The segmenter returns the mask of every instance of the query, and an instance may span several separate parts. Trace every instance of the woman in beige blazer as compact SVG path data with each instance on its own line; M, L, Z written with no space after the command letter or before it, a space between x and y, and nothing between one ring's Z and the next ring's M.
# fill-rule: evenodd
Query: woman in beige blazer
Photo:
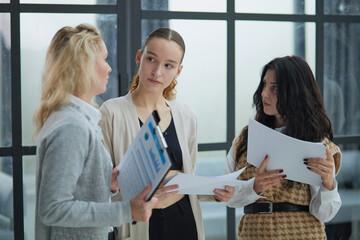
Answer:
M102 118L100 125L103 131L105 145L109 151L114 165L118 165L126 151L140 129L141 125L154 110L158 111L161 120L159 125L169 146L176 159L167 176L174 175L177 171L194 174L197 154L197 123L195 115L187 106L174 101L176 93L174 88L177 83L177 78L181 72L183 66L181 65L185 51L185 45L181 36L175 31L168 28L161 28L154 31L148 36L142 49L137 52L136 61L139 69L133 80L129 93L125 96L106 101L101 107ZM159 239L185 239L189 240L196 239L205 239L201 212L197 196L193 195L184 195L176 194L157 204L148 223L142 222L135 224L124 224L119 230L118 239L148 240ZM219 201L228 201L233 195L234 189L227 186L226 190L215 190L215 199ZM121 193L112 200L121 201Z

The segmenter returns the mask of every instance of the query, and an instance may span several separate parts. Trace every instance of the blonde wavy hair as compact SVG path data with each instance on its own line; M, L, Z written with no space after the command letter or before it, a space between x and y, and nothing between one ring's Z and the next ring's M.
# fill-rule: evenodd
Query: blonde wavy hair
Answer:
M154 38L162 38L171 41L173 41L179 45L182 50L182 57L180 63L181 65L185 52L185 44L183 39L179 33L169 28L159 28L150 33L146 39L141 51L143 53L149 42ZM163 97L168 100L172 100L176 98L176 91L175 86L177 85L177 81L178 80L174 79L173 80L170 84L163 92ZM130 92L133 92L138 87L140 79L139 76L139 70L134 77L129 89Z
M56 33L51 42L47 52L45 65L42 78L42 92L40 105L34 116L34 121L36 128L34 135L37 135L47 119L52 113L60 109L68 103L70 94L78 96L85 93L89 90L94 79L94 67L97 54L99 50L99 44L102 39L101 35L98 29L93 26L86 24L80 24L74 28L67 26L62 28Z

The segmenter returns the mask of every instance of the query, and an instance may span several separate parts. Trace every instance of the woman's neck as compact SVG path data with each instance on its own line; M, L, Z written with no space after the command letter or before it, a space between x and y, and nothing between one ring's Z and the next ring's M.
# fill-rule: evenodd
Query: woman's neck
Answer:
M94 96L94 95L87 93L80 95L75 95L76 97L88 103L89 104L91 104L91 101Z
M131 93L131 95L134 105L138 108L146 109L151 112L154 110L159 110L163 108L167 107L165 100L161 93L152 93L144 91L143 91L138 87L136 90Z
M285 124L282 117L279 115L275 115L275 128L280 128L284 126L285 126Z

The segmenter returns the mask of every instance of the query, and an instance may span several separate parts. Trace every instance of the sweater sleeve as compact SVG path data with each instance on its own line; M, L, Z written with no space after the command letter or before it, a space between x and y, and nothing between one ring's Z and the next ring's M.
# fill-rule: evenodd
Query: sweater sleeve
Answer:
M233 198L232 197L228 203L227 201L227 206L232 207L243 207L254 202L258 199L261 198L253 189L254 182L255 178L252 178L252 179L245 181L240 185L235 187L235 190ZM225 171L224 173L227 174L234 172L236 164L233 155L234 149L233 151L234 146L232 146L227 156L226 160Z
M84 165L86 164L89 147L90 135L89 130L79 124L66 124L53 131L44 139L40 143L39 147L40 171L40 181L38 185L38 213L41 220L44 224L49 226L72 227L96 227L119 226L124 223L131 221L131 216L129 202L119 202L115 203L105 202L91 202L84 199L76 199L75 194L77 183L83 171Z

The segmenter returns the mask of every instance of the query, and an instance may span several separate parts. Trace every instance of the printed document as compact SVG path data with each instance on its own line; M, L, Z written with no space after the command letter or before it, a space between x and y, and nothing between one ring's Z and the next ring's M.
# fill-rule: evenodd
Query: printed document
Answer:
M152 185L151 191L147 197L147 200L149 200L167 173L171 166L171 161L167 152L167 146L160 129L157 125L158 121L158 117L157 112L155 119L153 113L148 118L143 125L118 166L119 174L117 178L122 196L125 201L130 200L139 194L148 184Z
M268 171L272 170L281 169L285 170L283 174L287 175L287 179L308 184L317 185L321 185L321 176L309 170L303 162L304 159L309 158L325 158L325 152L326 148L323 143L316 143L304 141L294 138L288 136L270 128L252 119L249 119L248 144L247 161L253 165L259 167L267 154L269 159L266 170Z
M235 187L239 186L245 182L237 179L237 178L242 172L246 168L244 168L229 174L213 177L196 176L194 175L182 173L178 173L166 179L167 183L165 186L173 185L174 184L178 184L179 188L172 191L178 191L178 194L183 194L206 195L214 195L214 188L223 189L227 186L231 186Z

